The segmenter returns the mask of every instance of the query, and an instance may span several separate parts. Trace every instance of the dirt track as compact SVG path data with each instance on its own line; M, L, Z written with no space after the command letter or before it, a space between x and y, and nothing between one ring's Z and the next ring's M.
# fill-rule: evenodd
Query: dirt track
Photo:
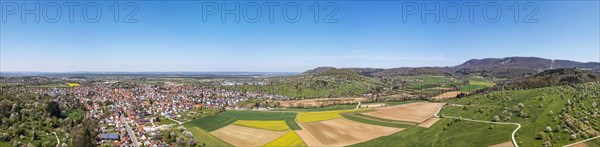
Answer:
M246 127L234 125L229 125L222 128L209 133L235 146L261 146L281 136L287 132L279 131L273 131Z
M397 132L404 129L399 128L395 128L372 125L348 120L342 118L338 119L330 120L318 122L304 123L300 123L300 126L304 129L296 132L304 141L308 146L345 146L354 144L366 141L383 136L386 136Z
M367 115L381 118L411 122L421 123L425 121L435 115L442 107L445 103L431 103L421 102L419 103L412 103L408 104L389 107L375 108L378 111L369 112L363 114Z

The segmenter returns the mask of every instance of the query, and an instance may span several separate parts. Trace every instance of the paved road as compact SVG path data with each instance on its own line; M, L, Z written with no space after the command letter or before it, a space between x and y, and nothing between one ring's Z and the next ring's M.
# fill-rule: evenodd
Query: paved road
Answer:
M135 135L135 134L129 125L129 124L126 120L125 122L125 117L124 119L123 115L121 115L120 118L122 122L124 122L125 125L131 140L132 140L133 144L135 147L139 147L139 144Z

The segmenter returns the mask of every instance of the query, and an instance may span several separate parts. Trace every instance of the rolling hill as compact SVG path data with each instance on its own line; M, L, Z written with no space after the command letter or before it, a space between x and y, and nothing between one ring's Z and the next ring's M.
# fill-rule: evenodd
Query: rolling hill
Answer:
M505 58L496 58L472 59L467 61L462 64L450 67L404 67L388 69L372 68L343 68L361 75L371 77L411 76L420 75L439 75L443 76L456 75L464 75L477 74L488 77L507 78L516 78L533 75L543 71L552 69L571 68L596 71L600 71L600 63L594 62L587 62L587 63L565 60L554 60L535 57L507 57ZM315 75L332 70L341 70L333 67L320 67L303 72L303 75Z

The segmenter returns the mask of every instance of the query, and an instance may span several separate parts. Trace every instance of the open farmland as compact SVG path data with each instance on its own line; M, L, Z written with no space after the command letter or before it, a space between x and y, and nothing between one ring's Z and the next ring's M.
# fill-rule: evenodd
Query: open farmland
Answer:
M297 131L298 135L303 139L308 146L345 146L373 139L379 137L389 135L404 129L399 128L395 128L372 125L348 120L341 118L343 119L338 119L316 122L304 123L300 123L303 129L304 130Z
M410 104L379 108L374 108L378 111L368 112L363 114L367 115L387 119L404 121L411 122L420 123L425 121L435 115L442 107L445 103L410 103Z
M211 134L235 146L260 146L265 144L285 134L285 132L279 131L273 131L246 127L234 125L230 125L211 132Z
M299 113L297 118L297 122L312 122L328 120L339 118L343 118L342 117L341 113L347 113L354 112L367 111L372 109L353 109L351 110L339 110L333 111L313 112L301 112Z
M302 147L307 146L297 133L294 131L288 131L287 133L272 141L264 145L266 147L278 147L287 146Z
M296 130L301 128L295 123L296 113L292 112L272 112L250 111L243 111L229 110L216 115L212 115L200 118L189 122L191 124L199 127L209 132L226 126L235 122L239 120L283 120L287 124L290 129Z
M511 133L517 127L513 125L495 125L494 129L490 129L490 125L491 124L465 121L460 121L452 119L443 118L429 128L415 127L411 127L397 133L387 136L385 136L365 142L352 145L353 146L361 147L368 146L393 146L414 147L425 146L423 147L444 146L488 146L507 142L511 140Z

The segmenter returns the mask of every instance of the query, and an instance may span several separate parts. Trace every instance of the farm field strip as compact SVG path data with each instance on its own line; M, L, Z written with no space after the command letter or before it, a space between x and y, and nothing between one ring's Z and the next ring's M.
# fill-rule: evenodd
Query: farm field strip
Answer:
M354 109L352 110L338 110L334 111L314 112L302 112L298 113L297 122L314 122L328 120L340 118L344 117L340 114L343 113L349 113L354 112L367 111L372 109Z
M239 120L235 122L232 124L236 125L254 128L261 129L271 130L276 131L284 131L289 130L289 129L285 121L281 120L282 121L259 121L243 120Z
M405 122L393 120L390 120L363 115L359 113L346 113L341 115L343 116L343 117L350 120L364 123L382 126L391 127L401 128L405 128L416 125L415 123Z
M439 121L439 118L431 118L426 121L418 125L419 127L428 128L429 128L433 125L438 121Z
M286 146L303 147L307 146L297 133L294 131L288 131L287 133L272 141L264 145L266 147L279 147Z

